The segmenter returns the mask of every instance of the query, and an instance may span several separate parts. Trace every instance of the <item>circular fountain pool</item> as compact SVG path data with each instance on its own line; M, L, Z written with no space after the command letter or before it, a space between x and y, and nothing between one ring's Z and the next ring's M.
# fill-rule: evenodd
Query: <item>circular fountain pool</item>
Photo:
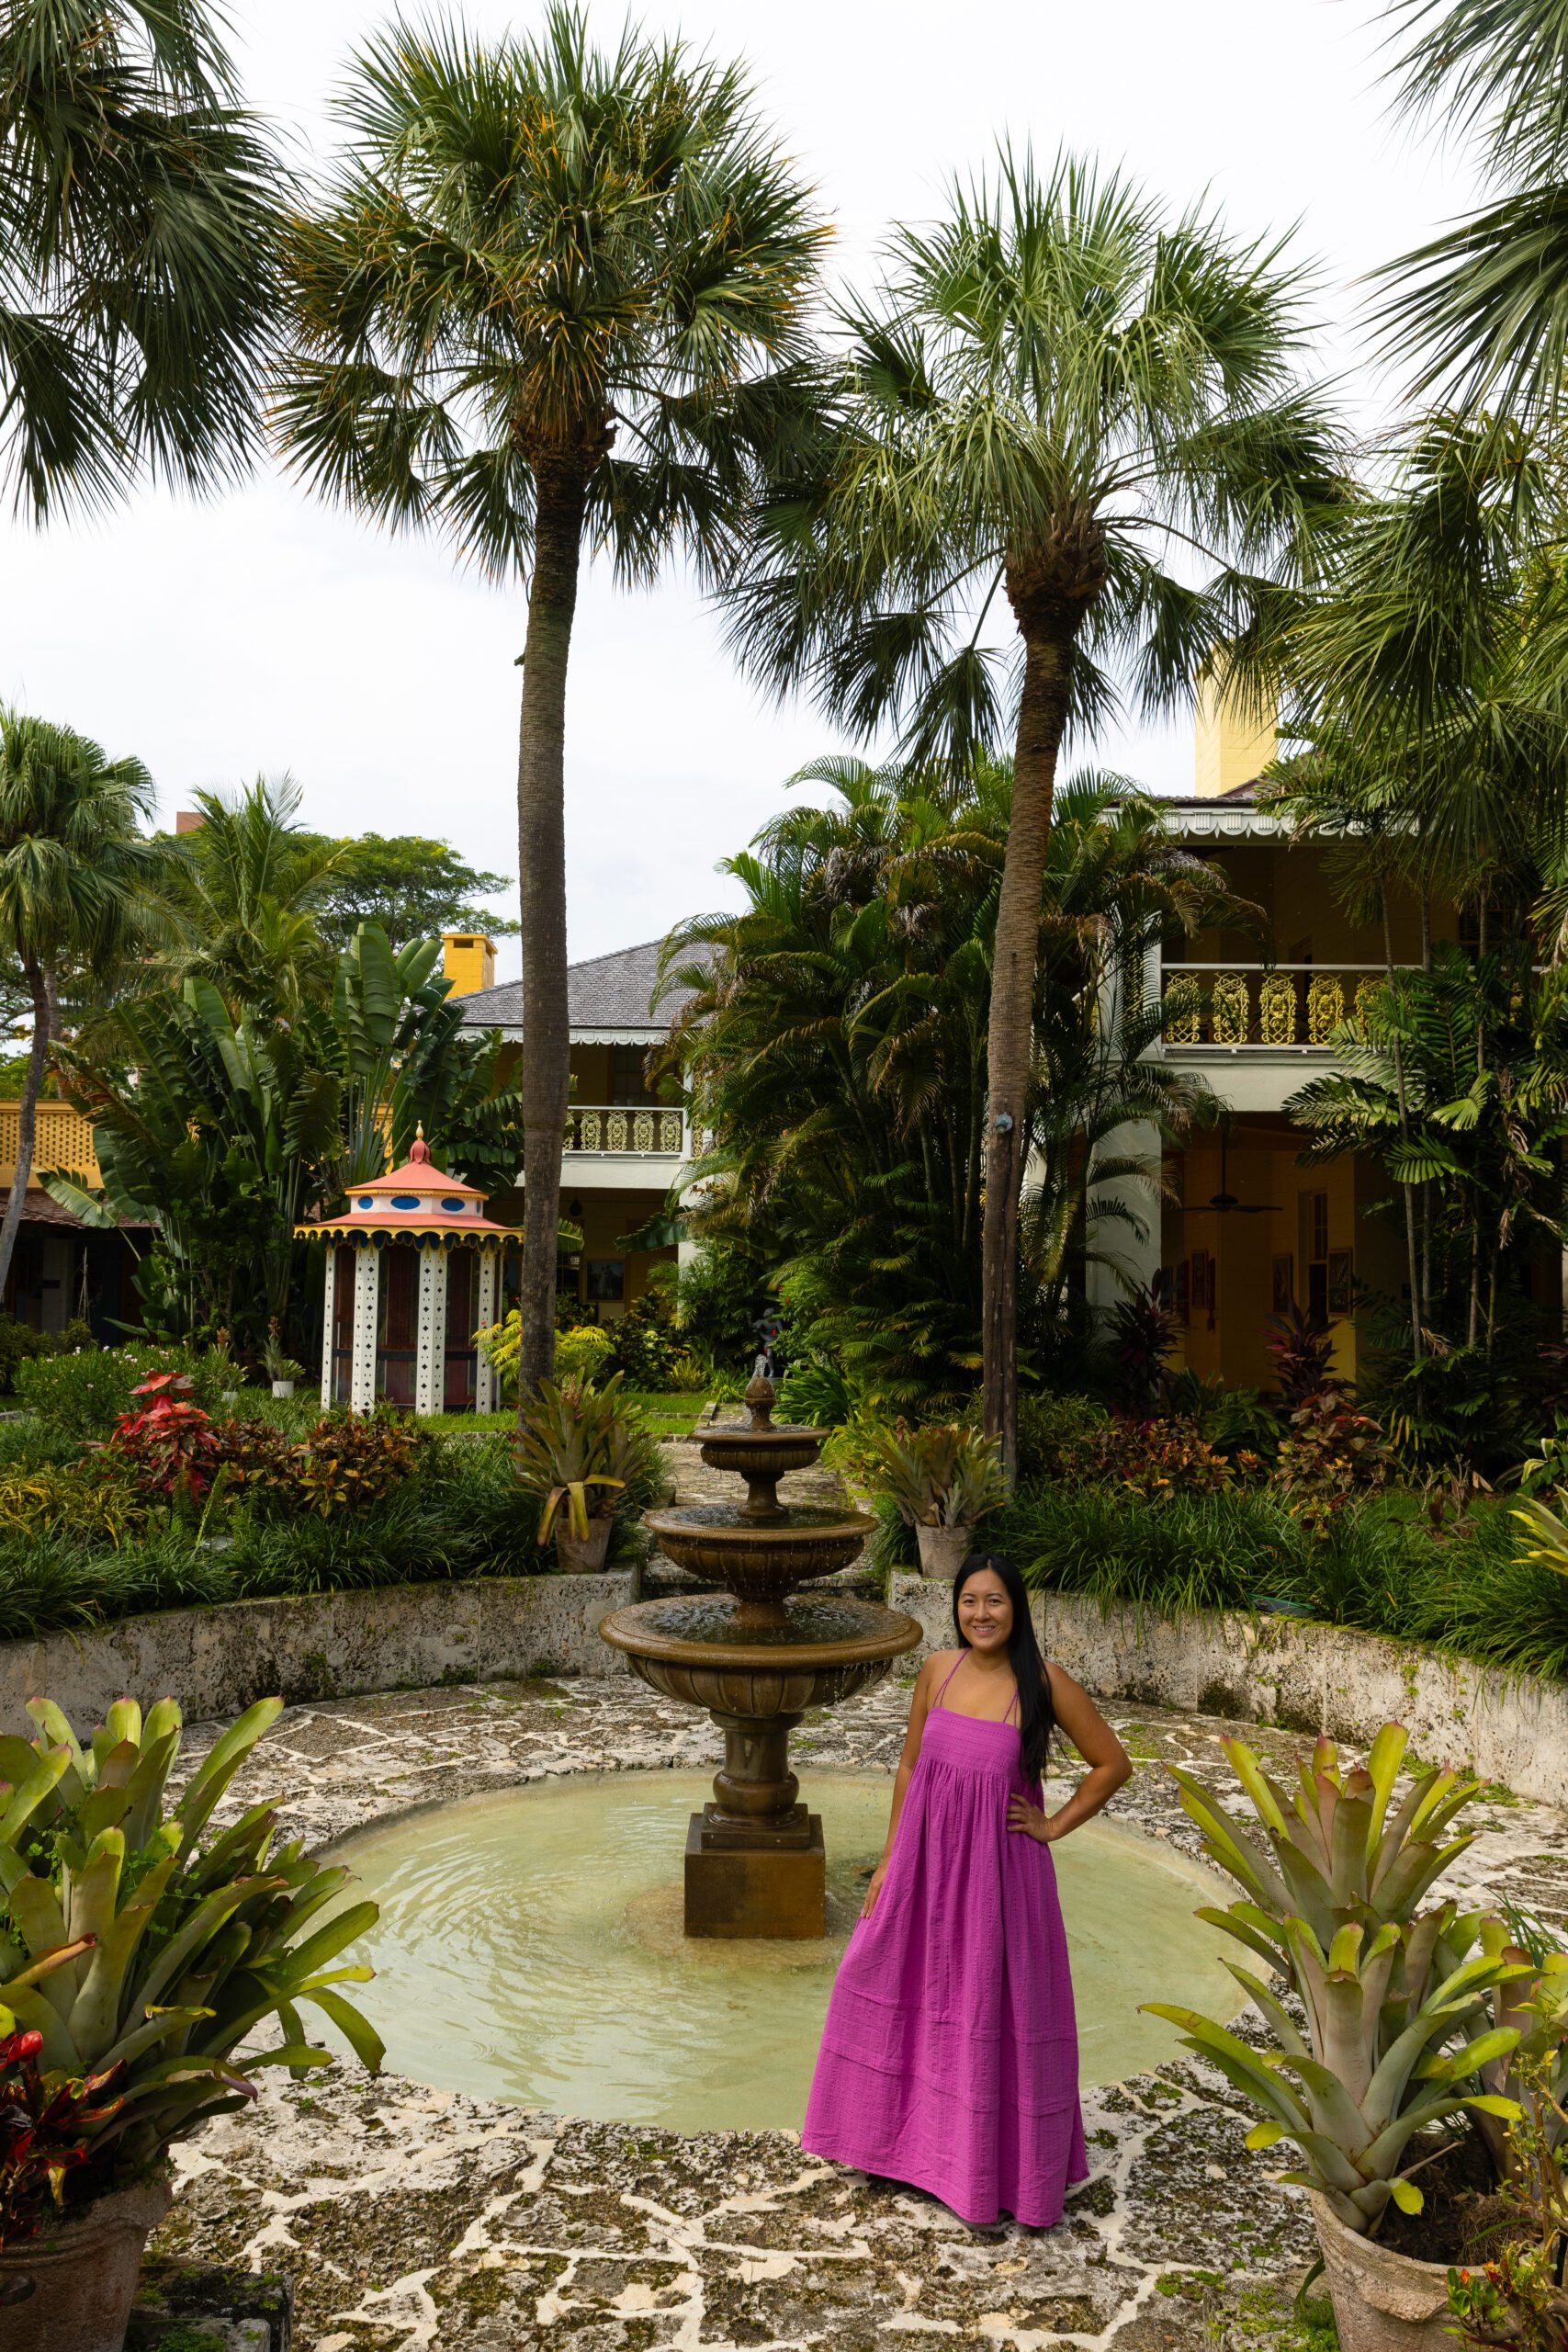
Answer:
M683 1937L679 1868L687 1818L712 1791L706 1775L667 1771L570 1776L406 1815L342 1840L335 1853L355 1874L344 1900L375 1897L382 1917L359 1951L378 1971L362 2001L386 2040L390 2067L433 2086L585 2117L641 2122L683 2131L799 2125L833 1973L886 1830L891 1778L815 1770L808 1793L825 1818L830 1935L816 1944L696 1941ZM1145 2069L1175 2052L1174 2030L1136 2009L1151 1996L1230 2017L1238 1996L1218 1957L1226 1939L1191 1916L1196 1903L1229 1899L1222 1882L1165 1844L1112 1824L1094 1823L1054 1849L1073 1959L1084 2082L1103 2084Z

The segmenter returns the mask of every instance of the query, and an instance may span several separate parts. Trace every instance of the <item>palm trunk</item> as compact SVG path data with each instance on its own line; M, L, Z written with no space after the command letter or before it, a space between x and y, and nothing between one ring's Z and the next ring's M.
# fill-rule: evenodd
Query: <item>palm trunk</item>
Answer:
M1409 1182L1402 1183L1411 1298L1411 1327L1414 1361L1419 1363L1424 1355L1414 1189ZM1408 1148L1409 1135L1407 1099L1401 1043L1396 1030L1393 1042L1400 1135L1403 1143ZM1392 990L1394 969L1392 927L1386 882L1380 888L1387 981Z
M554 1367L555 1295L561 1166L570 1095L570 1057L564 852L564 719L570 638L576 600L586 486L581 468L552 458L536 462L536 529L521 712L518 783L519 865L523 956L523 1104L525 1133L525 1222L520 1306L520 1409Z
M1011 810L997 915L987 1052L987 1109L982 1253L983 1306L983 1405L985 1431L998 1438L1010 1476L1016 1475L1018 1233L1043 888L1057 757L1067 714L1073 659L1072 638L1026 636L1024 675L1017 726Z
M19 1106L17 1150L9 1198L0 1229L0 1300L5 1296L33 1162L36 1130L36 1113L51 1038L50 988L37 959L24 955L22 964L33 1007L34 1023L27 1072Z

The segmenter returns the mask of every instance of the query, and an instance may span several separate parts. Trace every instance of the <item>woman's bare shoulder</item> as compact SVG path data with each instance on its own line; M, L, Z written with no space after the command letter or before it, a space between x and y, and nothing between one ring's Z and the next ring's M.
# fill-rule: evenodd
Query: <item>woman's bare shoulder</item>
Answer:
M928 1655L917 1678L916 1690L918 1693L929 1693L943 1678L961 1657L964 1653L958 1647L933 1651Z

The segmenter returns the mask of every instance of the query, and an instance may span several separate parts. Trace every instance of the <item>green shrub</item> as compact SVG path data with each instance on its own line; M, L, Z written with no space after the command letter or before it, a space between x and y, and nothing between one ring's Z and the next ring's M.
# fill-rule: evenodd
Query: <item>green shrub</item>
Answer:
M117 1420L136 1409L132 1392L147 1378L166 1372L191 1378L190 1402L209 1412L220 1408L222 1396L236 1384L233 1364L211 1354L200 1355L179 1346L130 1343L112 1349L94 1347L55 1356L40 1356L21 1362L17 1368L17 1394L22 1405L71 1437L107 1438Z
M1082 1395L1025 1388L1020 1395L1018 1408L1019 1475L1024 1479L1062 1475L1066 1463L1081 1459L1087 1443L1107 1427L1111 1419L1105 1408Z
M0 1470L16 1464L61 1464L78 1459L83 1450L81 1441L29 1411L15 1418L0 1420Z
M118 1551L104 1535L91 1536L67 1512L25 1532L0 1523L0 1640L30 1637L59 1628L84 1628L144 1612L251 1598L442 1580L450 1577L538 1574L541 1562L535 1538L536 1517L519 1492L505 1436L497 1431L479 1440L431 1438L422 1446L420 1472L377 1502L325 1519L298 1509L286 1516L243 1498L225 1508L222 1545L198 1541L199 1524L160 1510L121 1538Z
M779 1385L778 1397L779 1417L795 1422L833 1430L841 1428L851 1420L856 1406L848 1383L838 1367L825 1360L809 1358L793 1363Z
M682 1340L728 1373L748 1367L740 1381L743 1387L757 1350L756 1322L774 1303L762 1264L757 1255L732 1237L715 1237L705 1241L696 1254L679 1269L676 1323Z
M1280 1443L1281 1423L1279 1412L1255 1387L1228 1385L1219 1374L1204 1378L1189 1369L1164 1377L1164 1400L1167 1412L1173 1418L1189 1422L1212 1449L1229 1457L1245 1451L1270 1460Z
M671 1385L676 1358L686 1351L675 1337L671 1305L661 1291L653 1288L633 1302L623 1315L607 1328L610 1350L606 1366L611 1373L620 1373L629 1388L649 1392L664 1392Z
M608 1331L597 1325L578 1325L557 1336L555 1353L555 1376L558 1381L591 1382L605 1369L612 1351L613 1341Z
M51 1352L50 1341L45 1336L8 1315L0 1314L0 1393L10 1395L15 1393L17 1369L22 1362Z

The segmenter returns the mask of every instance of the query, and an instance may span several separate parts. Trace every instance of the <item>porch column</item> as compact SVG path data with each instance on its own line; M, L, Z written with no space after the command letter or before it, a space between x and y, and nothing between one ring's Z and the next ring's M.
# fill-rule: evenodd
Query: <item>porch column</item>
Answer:
M415 1398L415 1414L428 1417L444 1409L446 1326L446 1253L436 1242L424 1242L420 1249Z
M1132 1286L1151 1286L1160 1266L1162 1204L1156 1187L1134 1177L1108 1181L1107 1198L1122 1197L1143 1228L1141 1233L1120 1222L1107 1225L1100 1245L1110 1263L1089 1263L1085 1272L1088 1301L1098 1315L1106 1316ZM1085 1176L1089 1195L1086 1216L1093 1218L1096 1168L1099 1161L1132 1159L1144 1162L1157 1183L1161 1153L1159 1131L1152 1121L1129 1122L1108 1134L1097 1147Z
M325 1278L323 1303L323 1330L321 1383L321 1401L323 1411L330 1409L333 1404L336 1267L338 1246L334 1239L326 1242Z
M355 1256L350 1407L355 1414L372 1411L375 1400L377 1343L378 1317L380 1250L367 1240L356 1246Z
M497 1300L500 1250L487 1247L479 1249L475 1303L475 1330L487 1331L497 1321ZM497 1376L482 1348L476 1348L474 1407L475 1414L491 1413L497 1409Z

